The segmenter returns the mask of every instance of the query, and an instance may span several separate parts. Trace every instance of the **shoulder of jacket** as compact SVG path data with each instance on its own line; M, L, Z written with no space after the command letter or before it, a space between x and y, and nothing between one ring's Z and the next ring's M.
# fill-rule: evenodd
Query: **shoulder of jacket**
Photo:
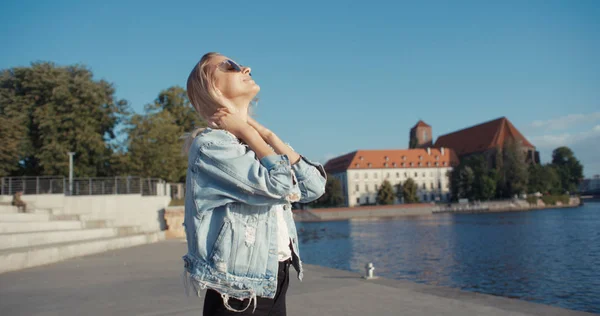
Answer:
M207 128L200 132L196 138L199 148L201 148L215 144L224 145L229 144L236 145L240 144L239 140L231 133L225 130L217 129Z

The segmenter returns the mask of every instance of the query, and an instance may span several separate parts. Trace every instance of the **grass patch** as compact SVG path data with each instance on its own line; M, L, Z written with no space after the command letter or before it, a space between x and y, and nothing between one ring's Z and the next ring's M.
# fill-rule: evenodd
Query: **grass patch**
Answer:
M527 202L531 205L537 205L538 200L538 196L528 195L526 199Z
M183 199L172 199L169 204L169 206L184 206L185 204L185 200Z
M561 201L562 205L568 205L570 200L569 195L544 195L546 196L542 196L542 201L547 205L554 205L558 204L556 203Z

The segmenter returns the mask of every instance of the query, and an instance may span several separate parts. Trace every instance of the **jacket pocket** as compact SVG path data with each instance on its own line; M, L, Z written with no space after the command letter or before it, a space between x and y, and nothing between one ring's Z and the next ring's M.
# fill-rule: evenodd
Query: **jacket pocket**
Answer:
M209 257L212 264L215 269L219 272L225 273L228 272L229 261L231 253L231 249L233 244L231 224L230 220L225 219L221 227L217 237L214 243Z

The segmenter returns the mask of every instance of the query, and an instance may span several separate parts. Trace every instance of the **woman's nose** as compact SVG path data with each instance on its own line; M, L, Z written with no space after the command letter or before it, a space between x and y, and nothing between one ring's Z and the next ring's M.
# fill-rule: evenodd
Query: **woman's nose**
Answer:
M249 74L247 75L251 76L251 68L246 66L242 68L244 69L243 70L242 73L245 74Z

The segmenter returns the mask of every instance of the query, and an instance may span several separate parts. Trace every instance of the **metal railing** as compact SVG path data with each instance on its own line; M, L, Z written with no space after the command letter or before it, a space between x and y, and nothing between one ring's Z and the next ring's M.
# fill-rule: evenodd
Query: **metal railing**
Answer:
M0 178L0 195L12 195L18 192L23 192L23 194L54 194L77 195L98 195L121 194L140 194L146 196L161 196L168 195L170 190L169 184L163 180L156 178L146 178L129 176L123 177L78 178L73 178L72 188L72 192L69 192L70 184L67 177L56 177L48 176L46 177L24 176L22 177L4 177Z

